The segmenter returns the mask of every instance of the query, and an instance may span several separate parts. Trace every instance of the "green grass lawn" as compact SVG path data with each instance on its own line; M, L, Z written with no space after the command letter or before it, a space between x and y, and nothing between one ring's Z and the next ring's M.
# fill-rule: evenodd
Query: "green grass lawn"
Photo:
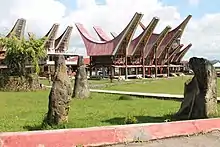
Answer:
M106 79L104 80L89 80L89 84L92 85L101 85L105 84L109 86L103 88L101 89L111 90L126 91L133 92L137 92L156 93L175 94L183 94L184 88L184 84L187 80L191 78L193 76L182 76L184 77L179 77L171 78L167 79L167 78L154 79L134 80L134 79L129 82L119 82L116 80L114 80L113 85L113 86L108 84L110 84L110 81ZM220 78L218 78L218 86L217 88L218 96L220 96ZM41 83L48 85L48 81L46 80L41 80Z
M170 114L177 111L179 107L180 103L176 101L171 101L151 99L144 99L134 98L131 100L119 100L120 95L101 94L93 93L90 99L85 100L73 99L71 103L71 107L69 115L69 122L67 125L68 128L76 128L96 126L117 125L124 124L125 117L132 116L136 116L138 123L157 122L162 122L166 119L165 115ZM41 123L47 110L48 98L49 91L40 91L38 92L0 92L1 101L0 105L1 109L0 118L0 132L5 131L19 131L32 130L36 129Z
M170 119L168 115L174 113L178 110L180 106L180 102L168 100L146 99L135 98L134 96L132 100L119 100L120 95L102 94L92 93L91 99L81 100L77 99L73 99L71 103L71 107L69 115L69 123L65 125L68 128L76 128L96 126L117 125L124 124L125 117L131 116L135 116L139 123L143 123L162 122L167 119ZM7 131L18 131L33 130L40 129L37 127L41 124L47 110L48 98L49 91L39 91L37 92L0 92L0 101L1 99L0 108L0 132ZM126 82L122 85L118 85L107 87L107 89L116 90L130 91L147 92L179 94L183 93L183 88L184 82L190 77L179 77L177 78L168 79L150 80L140 80L136 83L126 83ZM104 81L92 81L101 84L101 82L108 82Z
M183 94L184 90L184 84L187 80L191 78L190 76L186 76L182 77L177 77L168 79L166 78L154 80L153 79L143 80L143 82L132 83L124 84L123 86L119 85L116 85L104 88L104 89L111 90L125 91L134 92L141 92L152 93L156 93L175 94ZM220 78L218 78L218 86L217 88L218 96L220 96Z
M107 84L111 82L107 79L102 79L100 80L88 80L89 82L89 84ZM49 84L49 81L46 79L42 79L41 78L40 83L45 85L51 85L52 83L52 82ZM113 81L116 83L117 83L117 81ZM72 82L74 83L74 79Z
M144 80L143 82L133 83L126 84L122 86L118 85L113 86L105 88L105 89L112 90L127 91L136 92L140 92L157 93L162 93L177 94L181 94L183 93L184 85L185 81L192 77L184 76L186 77L177 77L168 79L164 78L163 79L159 79L153 80L155 79Z

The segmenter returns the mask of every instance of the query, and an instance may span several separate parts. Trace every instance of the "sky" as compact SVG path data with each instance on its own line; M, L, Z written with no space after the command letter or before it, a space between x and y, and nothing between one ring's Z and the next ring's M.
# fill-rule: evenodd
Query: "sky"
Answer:
M160 20L155 30L155 34L161 31L169 24L173 29L190 14L193 16L186 28L183 34L181 41L185 46L191 43L193 45L183 59L188 59L193 56L204 57L211 60L216 59L220 59L220 8L219 10L220 0L6 0L0 0L0 30L1 34L6 35L11 29L15 22L19 18L27 19L26 32L32 32L39 36L44 36L49 30L54 23L59 23L60 25L58 36L64 31L67 26L72 25L74 28L72 33L69 47L69 51L82 55L86 55L86 50L81 38L75 27L74 23L82 23L92 36L99 39L92 28L94 26L101 26L106 33L113 32L120 33L126 26L136 11L144 14L141 22L146 25L150 22L153 17L156 16L160 18ZM142 30L139 26L134 37L138 35Z

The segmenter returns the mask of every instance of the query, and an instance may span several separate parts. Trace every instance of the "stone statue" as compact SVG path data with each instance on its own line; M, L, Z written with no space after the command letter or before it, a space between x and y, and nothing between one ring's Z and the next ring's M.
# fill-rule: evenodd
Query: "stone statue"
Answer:
M56 56L55 57L55 72L52 87L49 96L49 100L48 111L46 121L48 125L57 125L66 122L68 122L68 114L70 105L72 90L71 83L67 74L66 64L65 63L65 59L63 55L58 55Z
M83 56L80 56L78 57L77 70L75 79L75 83L72 97L79 98L83 98L81 99L87 98L91 97L90 96L89 84L88 83L87 75L83 59Z
M190 80L185 83L184 94L184 99L179 110L175 115L176 118L183 119L198 119L211 117L217 115L217 78L215 69L209 61L203 58L192 57L189 61L189 67L192 69L194 73L194 77Z

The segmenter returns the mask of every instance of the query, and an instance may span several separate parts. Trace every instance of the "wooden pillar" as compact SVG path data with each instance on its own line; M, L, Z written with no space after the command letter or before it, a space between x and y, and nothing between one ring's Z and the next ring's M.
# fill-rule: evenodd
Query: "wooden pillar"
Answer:
M112 67L111 72L114 77L115 73L114 67Z
M97 78L97 67L95 67L95 75Z
M157 78L158 71L157 64L156 62L155 64L155 78Z
M125 79L128 79L128 73L127 60L127 55L126 53L125 62Z
M148 67L148 75L152 76L151 75L151 67Z
M138 74L138 72L139 68L137 66L135 69L136 73L136 77Z
M50 70L49 66L51 65L46 65L47 67L47 71L48 69L47 73L49 76L50 72ZM44 72L45 72L45 71L44 70Z
M89 76L92 77L92 66L90 64L89 69Z
M92 57L90 56L89 71L89 76L92 77Z
M144 53L142 53L143 55L142 59L143 57L142 61L143 59L142 64L142 70L143 78L145 78L145 70L146 72L145 65L145 60Z
M52 78L51 75L51 68L50 67L52 66L48 65L48 81L50 86Z
M163 74L163 67L160 67L160 74Z
M105 76L105 67L102 67L102 78L106 77Z
M169 56L169 52L167 48L167 78L169 78L170 72L170 65Z
M154 49L155 63L155 78L157 78L157 68L158 70L157 65L157 46L155 46Z
M109 71L110 69L109 73L110 75L109 76L111 84L113 81L113 77L114 77L112 68L114 67L110 66L110 67Z

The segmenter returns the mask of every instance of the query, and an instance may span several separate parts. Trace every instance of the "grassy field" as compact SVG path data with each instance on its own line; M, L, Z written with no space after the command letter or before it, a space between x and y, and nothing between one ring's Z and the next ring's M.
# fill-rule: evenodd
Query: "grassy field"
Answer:
M175 94L183 94L184 88L184 83L188 80L192 78L191 76L185 76L181 77L177 77L173 78L166 79L168 78L154 79L134 80L134 79L129 82L118 82L116 79L111 86L109 80L89 80L89 84L92 85L109 85L101 87L103 86L98 87L98 89L115 90L122 91L137 92L156 93ZM220 96L220 79L219 77L217 81L218 82L217 93L218 91L218 96ZM48 81L46 80L41 80L41 83L48 85Z
M124 120L129 116L135 116L138 122L139 123L143 123L162 122L167 119L169 119L168 115L174 113L178 110L180 106L180 102L168 100L146 99L141 99L133 97L132 96L133 100L119 100L120 95L103 94L93 93L92 92L91 99L81 100L77 99L73 99L71 103L71 107L69 115L69 123L64 127L71 128L88 127L95 126L116 125L125 124ZM47 111L48 98L49 90L48 91L28 92L0 92L0 99L1 101L0 106L1 110L0 117L0 132L5 131L17 131L34 130L38 130ZM107 89L115 90L134 91L144 92L167 93L181 94L183 91L183 84L189 77L178 78L155 80L143 80L136 83L129 83L121 85L117 85L108 87ZM108 83L108 81L91 81L99 84ZM220 111L220 105L219 108Z
M117 125L124 124L125 117L132 116L136 116L138 123L157 122L162 122L166 119L166 115L177 111L179 107L180 103L175 101L170 101L151 99L142 99L134 98L134 96L132 100L119 100L120 95L99 94L93 93L90 99L85 100L73 99L71 103L71 107L69 115L69 122L66 127L68 128L83 127L99 126L112 125ZM47 110L48 98L49 91L40 91L38 92L0 92L1 99L0 108L1 106L0 121L0 131L16 131L35 130L39 129L38 127L41 123Z
M111 82L107 79L102 79L104 80L89 80L89 84L107 84ZM51 85L52 83L53 82L49 83L50 82L46 79L42 79L41 78L40 83L46 85ZM114 83L117 83L117 81L114 81ZM71 81L74 83L74 80Z
M144 80L143 82L133 83L126 84L122 86L118 85L113 86L105 88L105 89L112 90L126 91L139 92L159 93L179 94L181 94L183 93L184 85L185 81L191 78L191 77L186 76L184 77L179 77L167 79L166 78L154 80L155 79Z
M125 91L134 92L140 92L153 93L157 93L176 94L183 94L184 88L184 84L187 80L191 78L190 76L185 76L183 77L177 77L168 79L164 78L165 79L152 80L154 79L145 80L142 82L132 83L124 84L123 86L119 85L116 85L104 88L104 89L111 90ZM220 96L220 78L218 78L218 86L217 88L218 96Z

